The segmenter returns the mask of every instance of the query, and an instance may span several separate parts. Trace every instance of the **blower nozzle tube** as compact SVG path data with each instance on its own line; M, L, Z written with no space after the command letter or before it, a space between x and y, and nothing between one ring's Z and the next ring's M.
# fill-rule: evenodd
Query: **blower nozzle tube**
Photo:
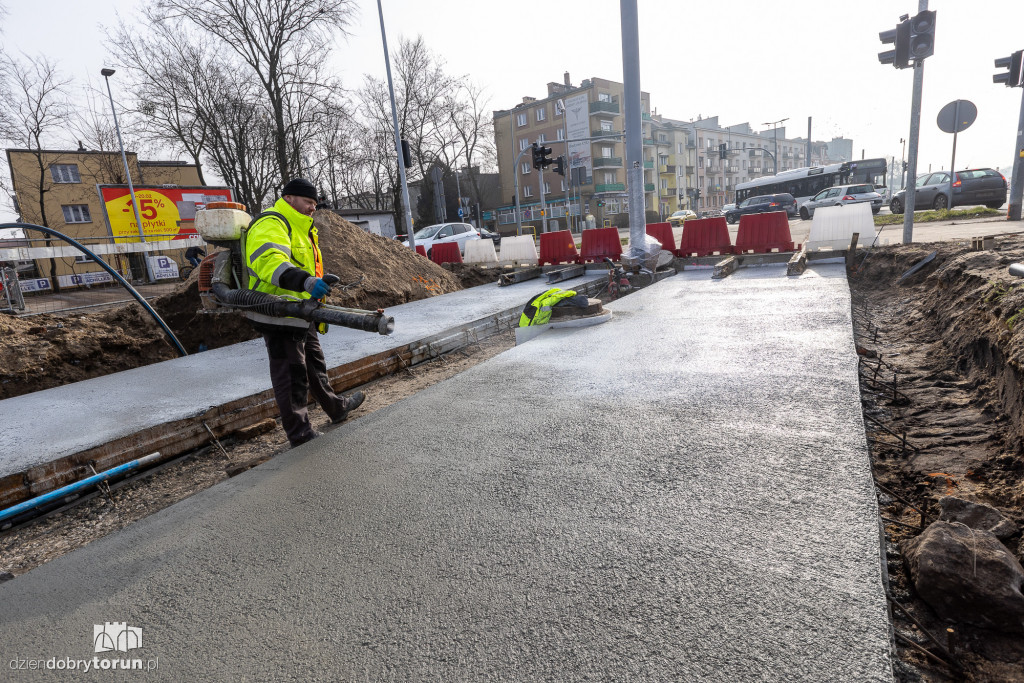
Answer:
M261 292L244 289L231 289L222 281L213 281L211 289L219 304L233 308L239 308L274 317L294 317L312 322L333 324L352 329L388 335L394 331L394 318L386 315L381 311L370 311L330 306L311 299L300 301L289 300Z

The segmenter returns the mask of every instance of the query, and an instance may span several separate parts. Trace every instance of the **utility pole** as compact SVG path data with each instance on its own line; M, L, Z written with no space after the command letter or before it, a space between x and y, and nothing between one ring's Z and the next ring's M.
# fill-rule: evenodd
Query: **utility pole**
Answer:
M645 214L642 135L642 125L637 0L620 0L620 21L621 25L626 132L626 173L628 186L630 235L629 241L631 256L640 257L646 229Z
M915 60L914 65L914 74L909 141L910 145L908 164L907 190L905 194L905 209L903 235L903 244L911 244L913 236L913 218L916 202L916 185L922 92L923 90L924 60ZM920 0L920 10L927 10L927 0Z
M404 207L405 226L408 237L408 244L410 249L415 251L415 241L407 181L404 163L404 156L401 143L401 134L398 123L397 108L394 92L393 82L386 36L381 0L377 0L386 68L387 73L396 148L396 158L400 179L402 199Z

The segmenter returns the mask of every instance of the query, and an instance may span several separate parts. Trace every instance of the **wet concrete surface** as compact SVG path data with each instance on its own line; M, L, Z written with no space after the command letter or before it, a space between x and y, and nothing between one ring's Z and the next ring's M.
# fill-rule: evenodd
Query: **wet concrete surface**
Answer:
M0 401L0 478L135 433L147 428L204 413L207 409L271 389L266 349L261 338L242 343ZM523 304L533 296L551 287L543 278L505 287L489 284L386 309L395 319L395 333L385 336L334 326L320 339L329 368L408 344ZM590 273L561 285L564 290L607 275Z
M786 278L784 266L743 269L725 280L711 281L707 270L688 271L610 305L616 314L607 324L574 331L552 331L385 409L375 412L0 587L0 654L5 667L12 658L93 657L92 625L114 620L144 629L144 647L128 654L157 662L159 680L504 681L892 681L888 623L882 585L878 523L858 394L848 290L841 266L816 266L797 278ZM9 680L50 679L48 675L17 670Z

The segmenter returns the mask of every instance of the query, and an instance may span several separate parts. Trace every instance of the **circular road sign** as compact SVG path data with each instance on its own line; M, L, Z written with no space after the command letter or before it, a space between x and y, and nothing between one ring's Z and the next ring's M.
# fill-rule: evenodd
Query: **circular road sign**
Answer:
M944 106L940 111L937 117L937 126L945 133L956 133L964 131L974 123L977 117L977 108L973 103L967 100L956 100Z
M462 208L459 208L458 211L458 215L461 219L463 217L464 213Z

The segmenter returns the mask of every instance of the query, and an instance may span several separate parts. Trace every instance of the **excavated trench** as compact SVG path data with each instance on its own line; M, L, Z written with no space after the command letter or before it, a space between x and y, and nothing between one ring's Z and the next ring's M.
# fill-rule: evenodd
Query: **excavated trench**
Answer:
M937 516L939 497L953 495L990 505L1021 526L1024 521L1024 395L1022 384L1024 362L1024 282L1007 274L1008 265L1024 261L1024 238L1017 236L998 237L992 250L971 251L969 246L955 242L876 248L850 277L857 347L861 358L862 398L875 481L904 500L881 493L892 595L931 633L944 635L952 627L957 637L956 656L964 670L955 671L902 644L906 638L930 647L920 627L894 609L894 625L900 645L899 680L975 680L1024 681L1024 644L1018 636L944 621L916 594L900 553L900 541L914 537ZM1017 560L1024 560L1024 543L1019 532L1003 542ZM934 260L905 280L904 273L935 251ZM922 525L919 510L926 512L927 523Z

